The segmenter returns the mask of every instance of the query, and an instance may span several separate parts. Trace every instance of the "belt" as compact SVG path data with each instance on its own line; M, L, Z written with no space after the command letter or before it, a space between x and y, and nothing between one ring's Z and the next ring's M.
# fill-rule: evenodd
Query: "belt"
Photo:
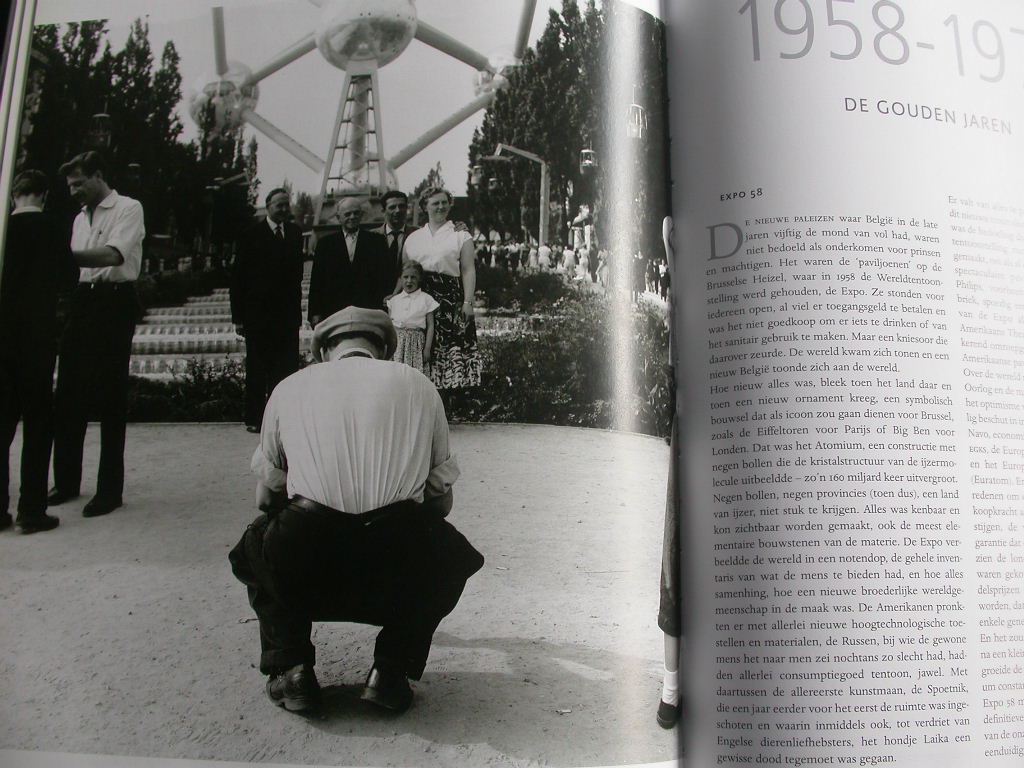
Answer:
M385 518L408 513L415 511L420 505L411 500L402 500L380 508L361 513L349 513L335 509L297 494L289 500L285 508L292 508L314 513L319 516L327 516L334 520L342 520L366 526Z
M89 282L79 282L77 286L79 290L90 291L117 291L134 289L134 282L130 281L119 281L115 282L109 281L93 281Z

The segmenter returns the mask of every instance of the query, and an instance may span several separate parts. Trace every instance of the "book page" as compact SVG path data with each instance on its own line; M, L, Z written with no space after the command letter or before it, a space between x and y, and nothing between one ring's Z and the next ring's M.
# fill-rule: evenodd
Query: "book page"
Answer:
M1021 182L1024 68L1024 16L1017 4L996 2L737 0L679 3L671 19L670 70L684 398L684 556L689 596L688 755L695 765L1019 765L1024 751L1024 551L1022 547L1024 424L1024 189Z

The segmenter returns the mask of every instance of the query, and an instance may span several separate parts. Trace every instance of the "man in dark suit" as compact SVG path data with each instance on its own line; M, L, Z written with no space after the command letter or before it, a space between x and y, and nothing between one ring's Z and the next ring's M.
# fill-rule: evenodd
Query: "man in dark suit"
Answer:
M339 203L338 212L342 225L342 231L325 236L317 242L311 274L308 301L308 320L312 326L343 308L354 306L370 309L383 309L384 298L395 291L397 276L389 261L387 241L382 233L360 230L364 209L362 199L347 196Z
M20 485L17 519L18 528L26 534L49 530L59 525L59 519L47 514L47 487L53 426L52 411L52 390L56 351L56 307L58 290L73 287L78 275L65 233L43 209L49 185L47 177L40 171L26 170L14 178L12 189L15 207L9 219L3 262L2 289L0 296L0 421L6 453L0 468L0 530L10 527L13 521L9 513L9 454L19 418L23 420Z
M393 274L392 285L396 283L401 274L402 258L402 253L406 237L418 228L407 225L408 203L408 195L398 190L390 190L381 197L380 201L383 211L385 222L382 226L372 230L385 236L388 250L388 265Z
M276 188L266 196L267 217L246 231L238 241L230 290L232 319L237 333L245 338L246 354L246 387L245 422L248 432L259 432L266 401L278 382L299 368L299 329L301 325L301 284L303 269L302 234L300 228L290 222L290 195L286 189Z

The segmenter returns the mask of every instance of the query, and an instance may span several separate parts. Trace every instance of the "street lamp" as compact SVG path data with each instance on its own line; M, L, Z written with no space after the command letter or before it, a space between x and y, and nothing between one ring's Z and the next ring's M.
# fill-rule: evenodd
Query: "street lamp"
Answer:
M499 142L493 155L481 158L487 160L495 160L508 161L509 158L502 156L503 151L520 156L540 164L541 168L538 240L538 246L545 244L548 240L549 228L548 212L550 195L549 166L547 162L534 153L504 144Z

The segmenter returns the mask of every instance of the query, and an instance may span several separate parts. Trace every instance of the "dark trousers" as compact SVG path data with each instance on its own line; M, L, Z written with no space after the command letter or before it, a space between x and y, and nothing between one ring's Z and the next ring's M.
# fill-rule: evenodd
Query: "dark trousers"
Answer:
M52 340L48 350L43 342L35 344L30 340L24 344L5 341L0 349L0 439L5 447L5 456L0 468L0 512L7 512L9 508L9 455L19 419L23 420L18 518L22 520L40 516L45 512L53 426L52 411L52 396L55 355Z
M116 499L122 495L124 480L124 456L130 355L132 339L140 308L133 283L101 283L94 286L80 284L73 296L60 348L54 408L55 413L53 462L55 486L66 493L78 493L81 483L84 436L90 416L100 419L101 445L96 495Z
M250 602L259 620L261 644L260 671L267 675L299 664L315 664L315 651L310 639L312 621L346 621L381 626L373 656L377 665L418 680L422 674L436 627L458 602L467 579L483 565L483 558L451 524L411 502L402 502L358 516L325 509L311 510L290 504L278 512L261 515L248 528L229 556L234 574L247 588Z
M260 427L266 402L276 385L284 378L299 369L299 332L297 327L287 325L262 328L246 329L245 344L246 350L245 373L245 424Z

